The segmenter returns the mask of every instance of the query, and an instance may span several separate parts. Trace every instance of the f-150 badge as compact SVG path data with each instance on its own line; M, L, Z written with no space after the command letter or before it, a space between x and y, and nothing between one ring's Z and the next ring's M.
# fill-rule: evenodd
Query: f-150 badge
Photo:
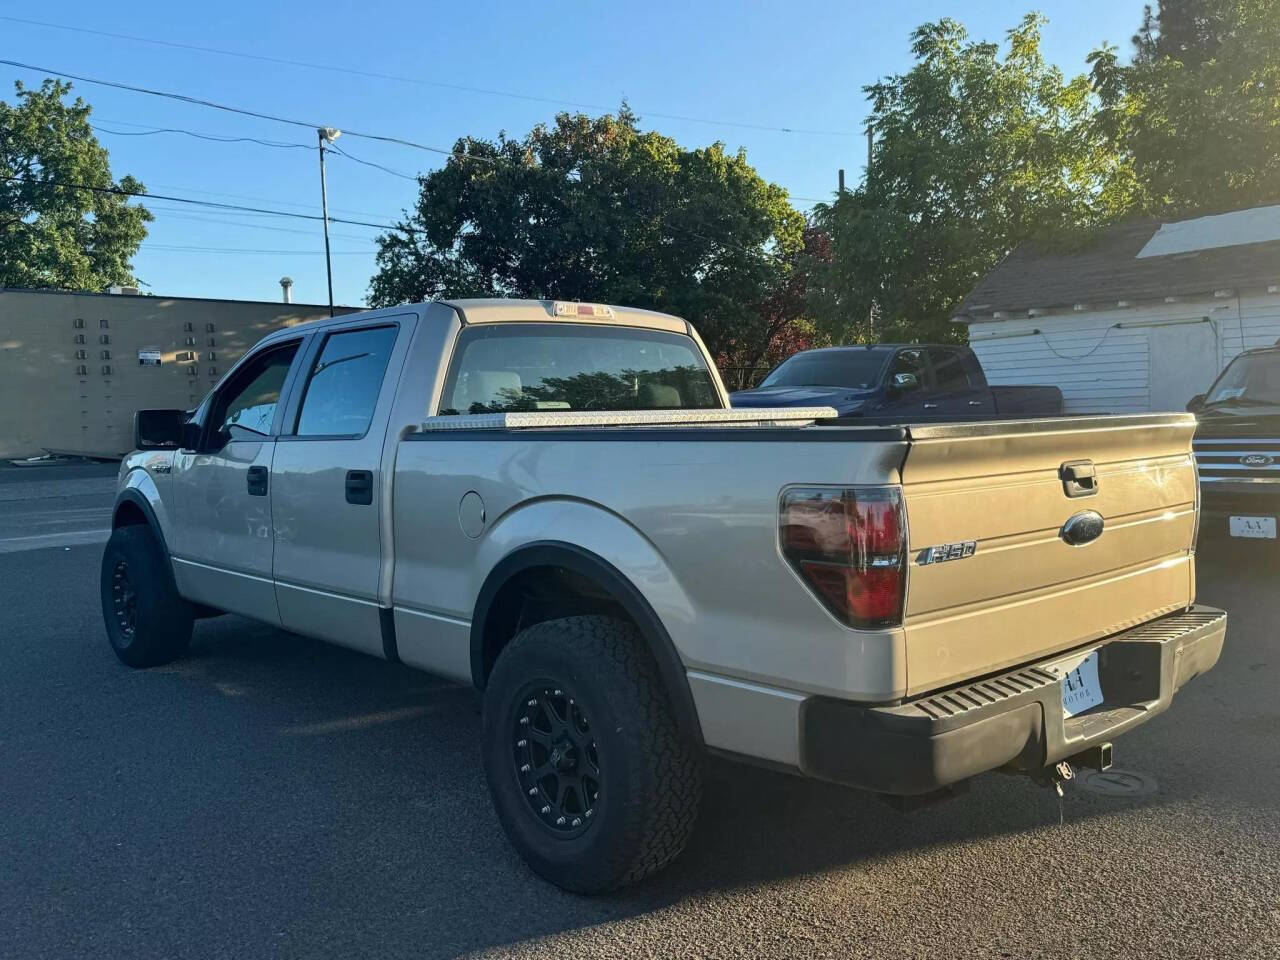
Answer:
M920 555L917 562L922 565L937 563L971 557L976 553L976 541L972 540L933 546L925 549Z

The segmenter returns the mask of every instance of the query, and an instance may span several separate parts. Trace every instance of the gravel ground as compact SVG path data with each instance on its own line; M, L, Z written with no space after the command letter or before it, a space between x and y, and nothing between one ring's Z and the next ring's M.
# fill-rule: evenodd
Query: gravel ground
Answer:
M0 469L0 576L0 957L220 957L679 956L1274 957L1280 955L1280 798L1276 554L1257 551L1231 556L1220 546L1201 557L1200 599L1231 611L1228 645L1217 669L1183 689L1170 712L1117 741L1116 763L1152 778L1159 788L1146 798L1108 799L1069 785L1062 807L1052 792L1022 779L989 774L956 800L904 816L856 791L713 762L702 822L690 849L672 868L638 887L606 898L580 898L548 887L523 866L500 834L478 765L478 702L472 692L412 671L229 617L199 623L191 658L167 668L137 673L119 665L106 647L96 596L99 545L16 537L90 535L105 524L113 471L26 467L22 479ZM57 523L54 490L81 513ZM48 481L30 486L29 471L40 469Z

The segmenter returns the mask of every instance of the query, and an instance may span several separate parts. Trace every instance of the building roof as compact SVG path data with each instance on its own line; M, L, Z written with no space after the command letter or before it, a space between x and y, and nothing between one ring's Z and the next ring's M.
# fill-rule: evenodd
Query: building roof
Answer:
M1218 290L1272 285L1280 281L1280 240L1247 241L1271 234L1267 225L1280 222L1279 205L1179 222L1133 221L1108 228L1086 246L1072 251L1055 251L1032 239L1015 249L980 282L955 311L955 319L964 323L1000 312L1014 313L1087 304L1098 308L1124 301L1156 300L1212 293Z

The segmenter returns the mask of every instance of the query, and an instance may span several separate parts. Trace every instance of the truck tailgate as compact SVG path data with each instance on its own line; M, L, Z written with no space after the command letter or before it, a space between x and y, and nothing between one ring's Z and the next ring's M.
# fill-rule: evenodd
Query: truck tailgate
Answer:
M1197 482L1190 448L1196 418L1184 413L913 427L902 474L909 538L905 631L908 695L914 695L1092 641L1192 603ZM1063 528L1074 515L1095 510L1105 521L1101 534L1083 545L1070 545ZM1062 472L1063 464L1087 461L1096 471L1095 492L1070 498Z

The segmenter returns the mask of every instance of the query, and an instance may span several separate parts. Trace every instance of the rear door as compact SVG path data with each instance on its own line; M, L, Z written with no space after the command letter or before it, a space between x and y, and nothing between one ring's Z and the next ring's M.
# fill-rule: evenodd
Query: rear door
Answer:
M982 382L975 385L965 362L965 352L955 347L929 347L927 351L936 387L937 412L949 420L986 419L995 414L991 393Z
M1196 420L1187 414L1069 419L1038 424L998 422L914 427L902 474L909 533L907 608L905 618L908 693L921 693L1080 645L1191 604L1194 591L1193 535L1198 490L1190 446ZM1078 514L1100 514L1104 525L1097 539L1073 545L1067 526Z
M316 335L303 365L297 396L287 410L272 469L272 508L275 542L273 570L281 623L285 628L379 655L383 653L379 603L384 512L389 525L389 477L384 477L383 460L390 409L415 318L411 315L326 327Z

